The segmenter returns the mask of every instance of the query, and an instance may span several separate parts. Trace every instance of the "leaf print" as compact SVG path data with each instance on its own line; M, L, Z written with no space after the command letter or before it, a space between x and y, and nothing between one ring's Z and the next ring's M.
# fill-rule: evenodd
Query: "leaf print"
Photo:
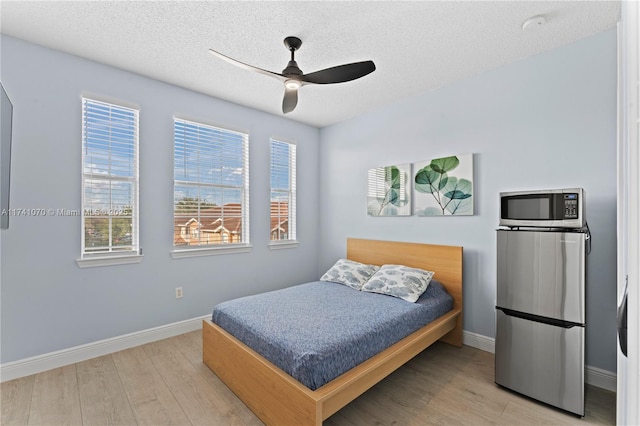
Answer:
M433 159L428 162L417 163L413 178L416 202L414 214L418 216L431 216L454 215L473 214L473 185L471 180L473 175L472 164L473 159L471 153L460 157L454 156ZM461 173L465 178L456 177L453 173Z

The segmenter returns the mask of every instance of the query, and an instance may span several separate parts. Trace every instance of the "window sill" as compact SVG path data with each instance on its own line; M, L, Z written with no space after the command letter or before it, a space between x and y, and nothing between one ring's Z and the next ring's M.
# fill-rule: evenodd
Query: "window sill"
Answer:
M270 250L276 250L285 249L296 248L299 244L300 243L296 240L284 240L280 241L270 241L268 245Z
M129 255L106 256L98 257L91 257L76 259L76 262L79 268L86 268L118 265L131 264L141 263L144 255L134 254Z
M172 258L176 259L196 257L216 255L220 255L238 253L243 253L251 251L252 246L248 244L241 244L243 245L238 245L219 247L212 247L192 249L178 249L171 252Z

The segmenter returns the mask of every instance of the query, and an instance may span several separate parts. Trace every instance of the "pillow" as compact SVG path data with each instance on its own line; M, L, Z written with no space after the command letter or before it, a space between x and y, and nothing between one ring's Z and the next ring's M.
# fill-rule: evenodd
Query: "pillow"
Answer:
M435 272L399 265L383 265L361 288L362 291L377 293L397 297L410 302L416 302L420 296L425 292Z
M379 268L378 266L365 264L345 259L340 259L319 279L323 281L333 282L349 286L357 290L360 290L362 286Z

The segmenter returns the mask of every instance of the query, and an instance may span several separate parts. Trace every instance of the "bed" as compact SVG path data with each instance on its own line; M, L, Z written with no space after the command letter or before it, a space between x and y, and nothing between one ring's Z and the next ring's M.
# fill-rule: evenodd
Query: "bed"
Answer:
M347 259L372 265L397 264L434 271L436 278L453 298L453 309L344 373L313 390L290 375L210 320L203 320L203 361L265 424L290 425L318 425L437 340L462 347L462 247L356 239L347 239Z

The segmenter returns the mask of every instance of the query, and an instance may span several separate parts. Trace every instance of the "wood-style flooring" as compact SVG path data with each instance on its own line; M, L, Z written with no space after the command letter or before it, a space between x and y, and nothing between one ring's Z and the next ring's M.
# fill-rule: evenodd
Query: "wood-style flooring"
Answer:
M34 375L2 383L0 425L261 425L259 419L202 363L201 331L186 334ZM494 384L494 354L466 346L460 349L441 343L436 343L350 404L325 421L324 425L480 425L487 424L522 425L615 425L615 394L592 386L586 388L586 415L583 419L540 404L502 389Z

